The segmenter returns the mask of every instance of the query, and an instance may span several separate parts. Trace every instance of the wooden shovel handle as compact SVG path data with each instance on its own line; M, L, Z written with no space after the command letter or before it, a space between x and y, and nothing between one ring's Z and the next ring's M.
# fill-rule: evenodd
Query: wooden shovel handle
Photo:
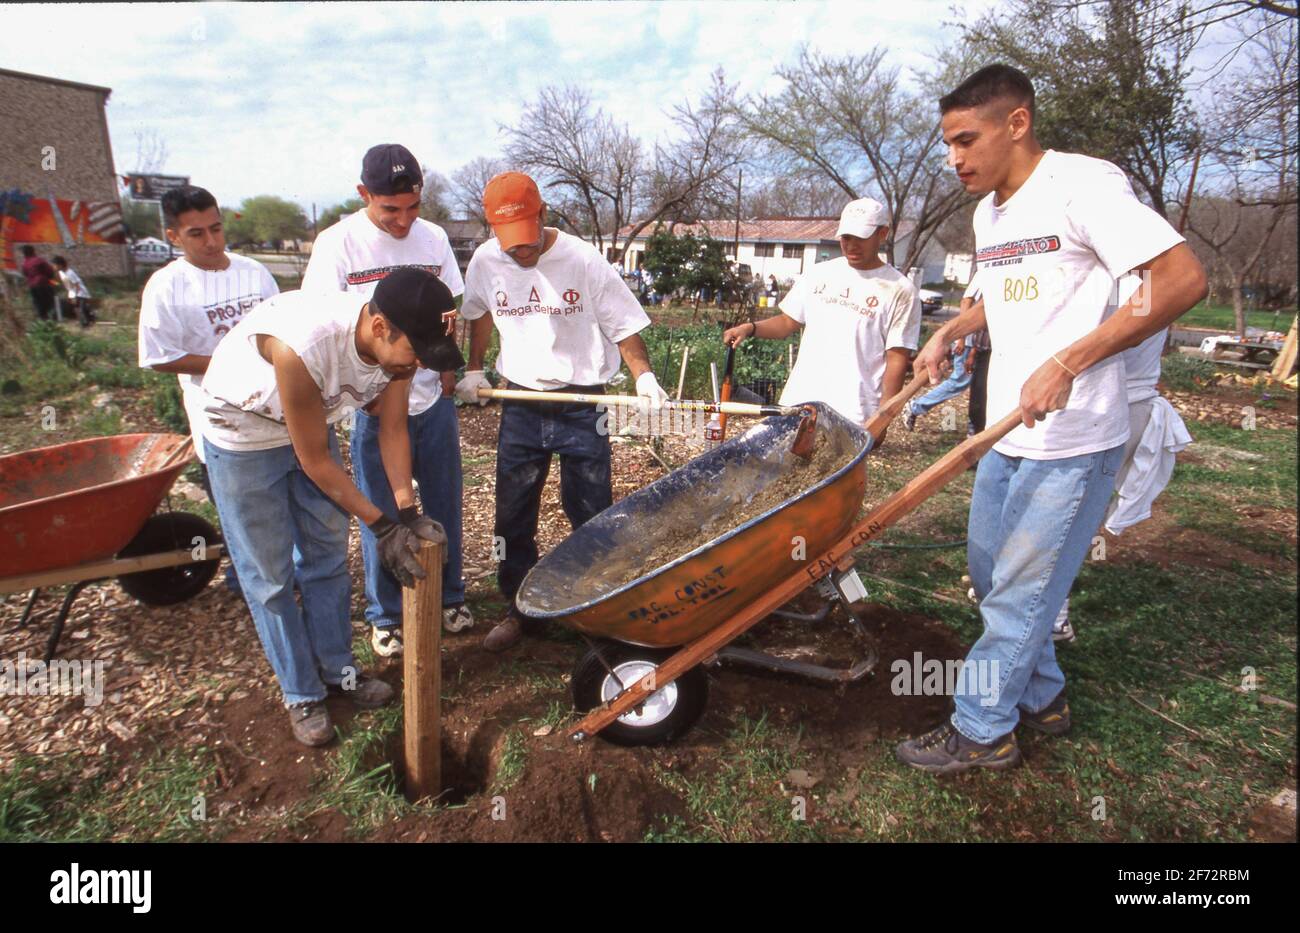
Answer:
M929 373L922 373L916 375L901 391L882 405L866 423L865 428L871 435L874 441L878 442L882 433L910 400L922 390L930 385Z

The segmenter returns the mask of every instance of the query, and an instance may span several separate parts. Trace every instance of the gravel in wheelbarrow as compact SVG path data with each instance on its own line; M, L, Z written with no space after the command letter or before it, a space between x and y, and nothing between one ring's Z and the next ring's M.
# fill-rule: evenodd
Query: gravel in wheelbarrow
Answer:
M517 595L517 607L528 617L562 622L588 634L653 647L678 646L702 634L791 572L802 557L814 556L844 533L857 515L865 488L865 456L872 442L865 430L819 402L814 456L806 461L790 452L800 416L774 416L617 503L575 531L532 569Z

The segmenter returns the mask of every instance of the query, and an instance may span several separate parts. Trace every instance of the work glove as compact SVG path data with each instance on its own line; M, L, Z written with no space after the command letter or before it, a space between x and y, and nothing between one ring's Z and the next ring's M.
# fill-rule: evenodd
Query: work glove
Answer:
M478 397L477 392L478 388L493 388L486 378L483 370L467 370L464 377L456 384L455 391L456 397L468 404L486 405L490 400Z
M669 401L669 397L660 386L653 372L647 370L636 379L636 391L638 396L647 399L651 410L658 410L665 402Z
M399 510L399 522L423 540L444 545L448 542L443 527L436 521L421 514L416 506L412 505Z
M427 536L431 531L426 527L422 529L427 534L421 534L403 522L396 522L383 515L368 527L375 536L381 564L403 587L413 587L417 579L423 579L426 575L417 558L421 539L437 541ZM422 519L442 534L442 529L438 524L428 519Z

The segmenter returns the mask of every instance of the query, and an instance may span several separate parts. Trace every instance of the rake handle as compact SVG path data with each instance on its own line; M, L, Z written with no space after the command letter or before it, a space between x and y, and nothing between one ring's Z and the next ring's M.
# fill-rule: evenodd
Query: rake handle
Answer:
M526 390L481 388L477 390L478 398L538 402L558 402L582 404L600 404L638 407L647 404L647 399L641 396L609 395ZM670 400L661 405L666 410L714 412L736 415L761 416L799 414L802 408L796 407L730 402L715 403L699 400Z

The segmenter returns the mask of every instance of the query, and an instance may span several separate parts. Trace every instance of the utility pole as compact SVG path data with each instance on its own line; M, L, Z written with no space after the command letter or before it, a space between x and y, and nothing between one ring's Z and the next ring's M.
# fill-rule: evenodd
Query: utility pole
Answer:
M734 262L739 266L739 242L740 226L741 204L741 195L743 180L743 168L738 171L735 219L733 251Z

